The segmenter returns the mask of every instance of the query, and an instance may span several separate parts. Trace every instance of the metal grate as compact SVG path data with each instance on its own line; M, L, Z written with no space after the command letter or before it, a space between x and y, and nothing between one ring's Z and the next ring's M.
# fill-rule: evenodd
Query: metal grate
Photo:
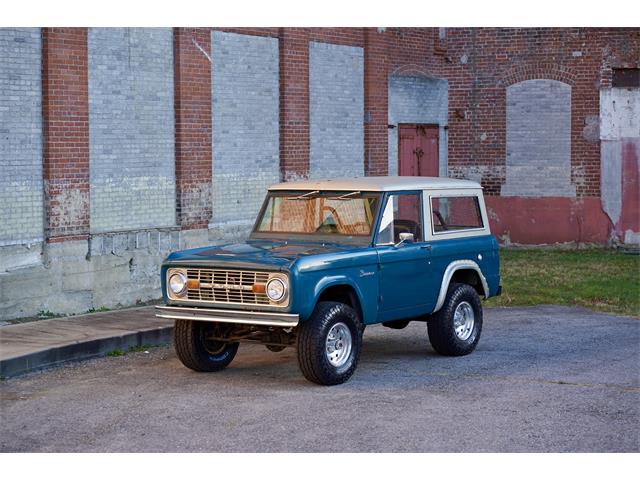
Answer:
M214 303L223 303L253 305L269 305L270 301L265 293L253 293L252 286L257 283L265 284L270 276L266 272L208 269L187 269L187 279L199 280L200 288L187 290L187 300L203 301Z

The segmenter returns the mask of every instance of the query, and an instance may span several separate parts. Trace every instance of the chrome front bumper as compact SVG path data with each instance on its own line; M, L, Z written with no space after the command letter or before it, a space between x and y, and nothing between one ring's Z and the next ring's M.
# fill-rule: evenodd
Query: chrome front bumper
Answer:
M292 314L272 312L242 311L236 310L216 309L193 307L161 306L156 306L156 317L169 319L203 321L243 324L285 327L294 327L298 325L299 319L299 314Z

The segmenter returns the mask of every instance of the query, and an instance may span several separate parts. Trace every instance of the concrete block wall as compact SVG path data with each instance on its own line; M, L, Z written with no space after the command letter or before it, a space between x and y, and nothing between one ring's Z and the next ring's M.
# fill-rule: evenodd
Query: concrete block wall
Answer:
M176 225L175 204L175 149L173 63L173 36L171 28L91 28L88 33L89 109L91 198L91 233Z
M0 248L5 245L43 242L43 171L42 148L42 86L41 81L42 47L40 28L13 28L0 30L0 233Z
M501 196L575 196L575 186L571 184L571 86L565 83L546 79L531 79L508 86L506 92L506 181L501 190Z
M350 176L364 176L364 55L363 48L316 42L311 42L309 46L309 98L310 132L310 178Z
M280 180L279 151L279 56L278 39L272 38L215 31L211 33L212 117L212 193L213 209L211 225L214 229L226 224L244 225L247 231L253 222L264 198L266 187Z
M441 176L447 176L447 151L448 99L448 83L446 79L430 77L410 75L394 75L389 78L388 95L388 123L396 128L388 129L388 169L389 175L398 175L398 124L404 123L411 124L430 124L439 126L439 171Z

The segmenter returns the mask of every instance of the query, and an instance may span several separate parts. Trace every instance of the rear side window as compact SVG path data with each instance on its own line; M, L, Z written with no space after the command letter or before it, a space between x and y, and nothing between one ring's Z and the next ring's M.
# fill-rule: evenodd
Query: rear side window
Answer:
M475 196L443 196L441 197L431 197L432 221L433 233L449 232L473 229L483 228L483 223L478 198Z

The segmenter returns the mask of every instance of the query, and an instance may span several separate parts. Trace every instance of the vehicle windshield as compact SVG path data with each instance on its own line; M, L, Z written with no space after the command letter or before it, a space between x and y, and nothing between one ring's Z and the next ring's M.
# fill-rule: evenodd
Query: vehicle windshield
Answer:
M311 191L297 192L276 191L269 193L254 230L254 236L268 235L273 236L310 237L314 239L332 241L351 240L361 244L370 239L380 199L380 193L350 191L328 192Z

